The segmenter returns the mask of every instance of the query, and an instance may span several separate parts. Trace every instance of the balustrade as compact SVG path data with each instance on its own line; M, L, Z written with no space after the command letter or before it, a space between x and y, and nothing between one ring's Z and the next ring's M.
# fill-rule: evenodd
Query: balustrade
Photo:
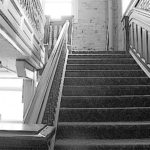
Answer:
M36 31L42 35L44 34L44 23L43 10L39 0L18 0L19 3L23 9L26 15L30 21L30 22L34 29L36 29Z
M136 7L136 8L141 9L145 11L146 11L150 12L150 1L148 0L140 0Z
M126 13L123 18L125 38L126 47L125 47L127 51L130 51L133 55L137 57L142 64L149 70L150 70L149 65L150 67L150 25L149 27L150 20L149 22L150 14L150 1L148 0L134 0L133 3L132 7L128 8L128 9L126 12Z
M45 59L44 38L44 34L45 18L40 0L3 0L1 4L0 5L0 22L1 28L14 42L17 46L20 51L22 56L21 59L25 59L33 66L37 69L39 69L43 67L45 63Z
M47 15L47 19L45 27L45 31L44 42L45 48L48 54L48 58L49 57L52 51L52 50L54 47L58 38L64 24L66 20L68 20L70 24L69 26L68 33L68 48L70 52L72 48L72 30L73 30L72 26L73 20L73 16L65 17L61 18L63 19L59 21L54 21L50 20L50 19Z

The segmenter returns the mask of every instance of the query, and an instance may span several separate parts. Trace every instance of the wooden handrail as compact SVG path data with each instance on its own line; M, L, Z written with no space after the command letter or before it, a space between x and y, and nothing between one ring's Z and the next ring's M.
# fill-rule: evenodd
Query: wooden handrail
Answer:
M63 27L58 39L54 48L51 54L47 64L42 75L38 85L37 88L27 112L24 118L24 123L40 123L42 120L44 113L48 98L48 95L51 88L53 79L54 77L58 62L61 52L63 44L67 44L67 37L69 25L69 21L66 21L66 22Z

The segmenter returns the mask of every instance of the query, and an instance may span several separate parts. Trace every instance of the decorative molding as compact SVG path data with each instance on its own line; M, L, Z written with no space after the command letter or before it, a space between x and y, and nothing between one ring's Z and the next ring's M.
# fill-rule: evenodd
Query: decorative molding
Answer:
M1 9L0 11L0 15L6 22L11 28L15 33L21 40L32 53L32 54L35 56L31 58L35 60L34 61L39 65L39 60L41 63L41 59L36 55L38 54L35 54L35 53L29 45L24 39L22 36L17 30L14 26L2 11ZM20 42L19 44L15 38L14 40L14 36L13 38L10 33L7 32L7 28L6 30L4 26L1 25L3 24L0 24L0 28L11 37L11 40L12 38L19 48L20 47L21 49L25 49L20 45ZM38 63L37 61L38 58Z
M148 0L140 0L136 7L136 8L141 9L145 11L150 12L150 1Z

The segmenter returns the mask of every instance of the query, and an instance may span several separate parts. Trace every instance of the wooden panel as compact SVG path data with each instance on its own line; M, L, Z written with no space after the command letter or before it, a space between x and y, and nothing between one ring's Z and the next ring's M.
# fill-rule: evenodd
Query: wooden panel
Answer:
M0 123L0 132L5 132L3 131L8 132L15 132L13 133L17 132L24 133L30 132L32 135L32 133L37 134L47 125L41 125L43 124L37 125L38 124L31 125L19 123Z
M146 63L147 63L148 59L147 54L148 56L148 40L147 31L144 29L142 29L143 35L143 40L142 38L143 42L143 57Z
M8 7L8 11L16 23L20 26L21 24L21 19L22 15L19 9L13 0L11 0L9 4L8 2L9 6Z
M25 19L22 26L22 27L25 34L30 41L31 43L32 41L31 42L32 39L32 33L33 33L31 29Z

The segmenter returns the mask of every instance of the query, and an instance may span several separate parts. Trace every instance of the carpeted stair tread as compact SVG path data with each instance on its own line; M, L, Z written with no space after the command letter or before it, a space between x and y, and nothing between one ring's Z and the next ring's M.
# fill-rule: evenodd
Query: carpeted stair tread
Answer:
M89 140L79 140L65 139L63 140L59 140L55 143L58 145L58 144L65 145L94 145L92 146L97 145L144 145L142 144L146 145L150 145L150 139L142 139L144 140L138 139L124 139L118 140L120 139L115 140L117 139L113 140L97 140L93 139Z
M114 70L83 70L85 71L79 70L67 70L65 74L66 77L147 77L145 73L140 69L138 70L116 70L118 71Z
M63 96L112 96L133 95L150 95L150 85L105 85L101 86L64 86L63 91Z
M69 138L72 139L136 139L136 138L140 139L145 138L149 138L150 136L149 129L150 131L150 122L144 122L146 123L140 122L119 122L121 123L115 122L111 122L107 123L103 122L104 123L94 122L78 122L80 123L73 122L69 122L61 123L61 121L58 125L58 127L57 132L58 130L57 139Z
M128 107L126 108L60 108L59 121L60 122L97 122L113 122L118 121L116 122L123 121L150 121L150 107Z
M67 63L70 64L136 64L135 60L131 58L126 58L118 59L120 58L116 59L112 59L106 58L108 59L68 59Z
M61 105L62 109L63 107L74 108L95 108L100 107L98 108L119 107L149 107L150 105L150 95L134 95L129 96L94 96L96 97L89 96L85 97L87 96L62 96Z
M64 85L73 85L71 86L76 85L76 86L83 85L145 85L150 84L150 79L147 77L139 77L135 78L127 77L103 77L99 78L93 77L89 78L81 77L75 77L77 78L73 77L66 77L64 81Z
M140 67L136 63L136 62L129 53L124 52L86 51L81 52L77 51L73 51L68 57L61 100L58 123L55 147L55 150L150 150L150 80Z
M60 122L59 121L58 126L143 126L141 125L146 126L148 126L149 125L150 127L150 121L141 121L143 122L138 121L134 122L130 121L131 122Z
M67 57L70 59L70 58L79 59L77 58L81 59L85 59L90 58L91 59L92 58L96 58L94 59L99 58L132 58L131 55L127 54L71 54Z
M87 51L83 50L85 51L72 51L72 54L125 54L128 52L124 51L93 51L89 50L91 51Z
M149 150L150 148L150 140L148 139L142 139L144 140L138 139L132 139L114 140L97 140L93 139L87 140L73 140L66 139L62 140L58 140L56 143L56 145L55 150Z
M97 64L89 64L91 65L85 64L87 65L83 64L68 64L66 68L68 70L83 70L81 71L86 70L134 70L138 69L137 70L141 68L136 64L101 64L103 65Z
M149 150L150 146L150 142L149 139L139 140L140 139L122 140L90 140L70 140L67 139L63 140L59 140L56 142L56 146L55 150Z

